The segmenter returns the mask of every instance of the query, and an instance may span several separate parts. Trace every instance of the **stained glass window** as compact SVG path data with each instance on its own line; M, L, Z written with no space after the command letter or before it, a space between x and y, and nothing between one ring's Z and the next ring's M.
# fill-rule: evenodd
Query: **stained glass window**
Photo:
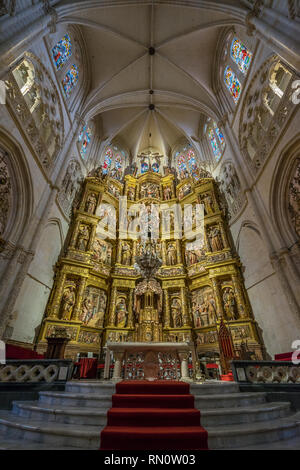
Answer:
M115 146L111 147L111 146L106 149L104 159L102 166L102 171L104 175L109 173L111 177L116 178L120 180L122 176L125 159L125 152L121 151Z
M63 87L66 97L69 97L79 78L79 72L78 67L74 64L67 73L65 77L62 82Z
M212 149L212 150L217 161L219 161L221 157L221 153L216 137L214 132L212 128L209 128L208 133L208 138L210 142Z
M142 161L141 168L141 172L142 174L148 171L149 169L149 165L148 163L144 161L143 163Z
M220 141L221 146L224 146L225 145L225 141L223 133L221 131L215 122L212 124L214 125L214 129L218 137L219 143Z
M72 54L72 44L70 38L68 34L66 34L52 49L52 56L57 70L59 70L68 60Z
M194 149L189 145L184 147L183 147L182 151L178 151L175 155L177 165L177 169L180 179L183 179L190 176L197 180L199 179L199 171L198 166L196 161L196 157Z
M81 142L80 154L83 159L85 159L88 146L90 142L92 134L91 129L86 125L83 126L78 138L78 141Z
M158 173L159 173L159 164L156 162L155 161L152 165L152 168L153 172Z
M252 58L252 54L246 47L239 39L235 38L232 42L231 47L231 56L232 60L236 63L239 69L242 73L246 74L249 68Z
M240 96L241 90L241 85L236 75L233 71L229 66L227 66L224 73L224 81L236 104L238 101Z

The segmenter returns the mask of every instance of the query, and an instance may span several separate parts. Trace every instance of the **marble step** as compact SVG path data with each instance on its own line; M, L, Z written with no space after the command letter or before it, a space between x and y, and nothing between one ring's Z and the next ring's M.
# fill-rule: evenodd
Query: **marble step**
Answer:
M225 408L210 410L200 410L201 418L201 425L205 427L216 427L226 425L260 422L277 419L291 415L290 402L277 402L275 403L268 403L258 404L248 407Z
M111 407L112 404L111 399L111 394L107 395L87 394L74 393L64 392L39 392L39 403L43 404L67 406L89 407L106 409Z
M202 384L190 384L190 393L197 395L217 394L240 393L239 386L238 384L233 382L211 381L207 381Z
M0 440L2 436L7 440L12 440L31 441L44 444L50 447L78 447L82 449L98 449L100 444L100 433L104 426L75 425L71 424L47 422L35 420L29 420L26 418L19 416L18 417L6 411L0 411Z
M72 393L93 394L102 395L107 395L115 393L115 383L109 382L91 381L93 380L84 381L71 381L66 383L65 391Z
M257 444L267 443L292 439L300 435L300 414L297 413L291 416L274 420L236 425L230 425L215 427L206 427L208 434L208 445L211 450L220 449L229 449L240 448L244 446L254 446Z
M42 404L38 402L28 402L30 401L21 402L15 401L13 404L12 414L17 418L19 416L32 420L39 420L49 422L72 424L77 424L99 426L105 426L107 421L107 412L109 408L105 409L101 409L84 407L59 407L56 405L52 405Z
M195 399L195 407L201 411L209 409L224 408L229 408L254 406L258 404L264 403L266 400L266 393L262 392L241 393L225 394L216 395L218 394L206 395L202 394L198 395L194 393Z

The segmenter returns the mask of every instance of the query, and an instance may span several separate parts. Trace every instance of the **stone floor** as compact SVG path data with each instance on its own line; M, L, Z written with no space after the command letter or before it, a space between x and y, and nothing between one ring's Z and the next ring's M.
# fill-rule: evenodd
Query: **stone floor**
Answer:
M100 442L100 432L106 424L106 414L111 405L111 396L116 388L113 383L94 381L72 381L67 383L65 392L40 392L39 400L34 402L14 402L12 411L0 411L0 449L73 449L98 449ZM201 411L201 423L208 431L210 449L284 449L288 450L300 448L300 413L293 413L288 402L267 403L265 393L241 393L236 383L209 381L202 384L191 384L191 392L195 397L195 407Z

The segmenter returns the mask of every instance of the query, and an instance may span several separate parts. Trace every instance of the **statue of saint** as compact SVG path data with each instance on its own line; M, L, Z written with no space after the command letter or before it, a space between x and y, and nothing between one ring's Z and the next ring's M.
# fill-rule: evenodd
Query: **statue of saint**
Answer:
M96 193L90 193L87 199L85 207L85 211L89 213L90 214L94 214L96 209L97 203L97 198L95 194Z
M131 250L130 246L126 243L125 242L122 246L122 253L121 260L121 264L128 266L132 265L131 264Z
M173 199L172 198L172 191L170 186L166 186L163 191L164 195L164 199L167 200Z
M173 321L173 327L175 328L179 328L182 326L181 313L181 303L178 298L174 298L171 305L171 313Z
M72 314L76 299L75 291L75 287L73 286L68 286L70 287L65 287L62 298L62 319L65 320L71 320Z
M126 302L124 298L121 298L116 306L116 325L118 328L122 328L126 327L127 319L127 311Z
M224 290L223 297L224 308L226 317L228 320L233 320L237 319L237 309L235 297L234 293L232 288L228 287L227 286Z
M90 235L89 228L87 225L81 225L79 229L79 232L77 240L77 249L82 251L86 251L89 238Z
M82 304L82 306L81 321L87 325L89 323L93 316L93 310L94 304L90 296L86 296L83 301Z
M167 256L168 264L171 265L176 265L177 263L177 253L175 244L171 243L168 245Z
M210 230L208 235L210 243L211 251L215 252L216 251L220 251L224 248L222 239L220 231L218 227L212 227Z

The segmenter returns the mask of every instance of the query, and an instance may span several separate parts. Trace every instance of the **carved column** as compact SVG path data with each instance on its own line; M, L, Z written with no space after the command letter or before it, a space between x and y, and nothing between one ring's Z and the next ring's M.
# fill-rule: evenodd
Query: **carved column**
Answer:
M182 310L182 314L183 326L189 326L189 319L187 309L185 294L185 288L183 287L182 286L180 290L181 296Z
M115 364L114 362L113 380L120 380L122 379L121 374L122 376L122 363L124 355L124 352L122 351L114 351L113 356L114 354Z
M81 309L83 295L86 287L86 278L81 278L80 280L75 307L73 311L71 319L77 321L79 320L79 316Z
M227 235L223 225L223 223L221 223L219 224L220 232L221 234L224 247L224 248L228 248L229 246L227 238Z
M235 274L236 275L232 275L233 286L234 288L237 304L238 309L239 317L243 318L247 318L249 316L247 311L246 311L244 299L242 290L241 289L239 279L237 275Z
M115 324L115 308L117 293L117 288L115 287L112 288L112 293L111 297L110 306L109 317L108 326L114 326Z
M211 280L215 298L216 300L217 314L219 319L223 317L224 317L223 303L222 300L220 290L219 283L217 278L212 278Z
M165 307L165 311L164 326L166 327L170 327L170 311L169 298L169 294L168 289L164 289L164 293Z
M180 242L179 240L176 240L177 256L177 264L182 264L182 255L181 251Z
M70 247L75 248L77 238L79 229L80 221L77 221L74 226L74 228L72 236L70 242Z
M122 246L122 242L120 239L118 243L117 258L116 262L120 264L121 264L121 260Z
M162 257L163 265L166 265L167 263L166 247L166 241L163 240L162 243Z
M91 230L90 232L90 236L87 248L87 251L92 251L92 248L96 233L97 227L97 225L93 225Z
M128 327L132 328L133 326L133 294L134 290L132 287L129 292L129 297L128 314Z
M56 286L57 284L55 296L54 297L52 306L50 308L50 317L53 318L58 318L59 314L59 309L62 296L65 283L66 279L66 274L61 272L60 271L57 281Z

